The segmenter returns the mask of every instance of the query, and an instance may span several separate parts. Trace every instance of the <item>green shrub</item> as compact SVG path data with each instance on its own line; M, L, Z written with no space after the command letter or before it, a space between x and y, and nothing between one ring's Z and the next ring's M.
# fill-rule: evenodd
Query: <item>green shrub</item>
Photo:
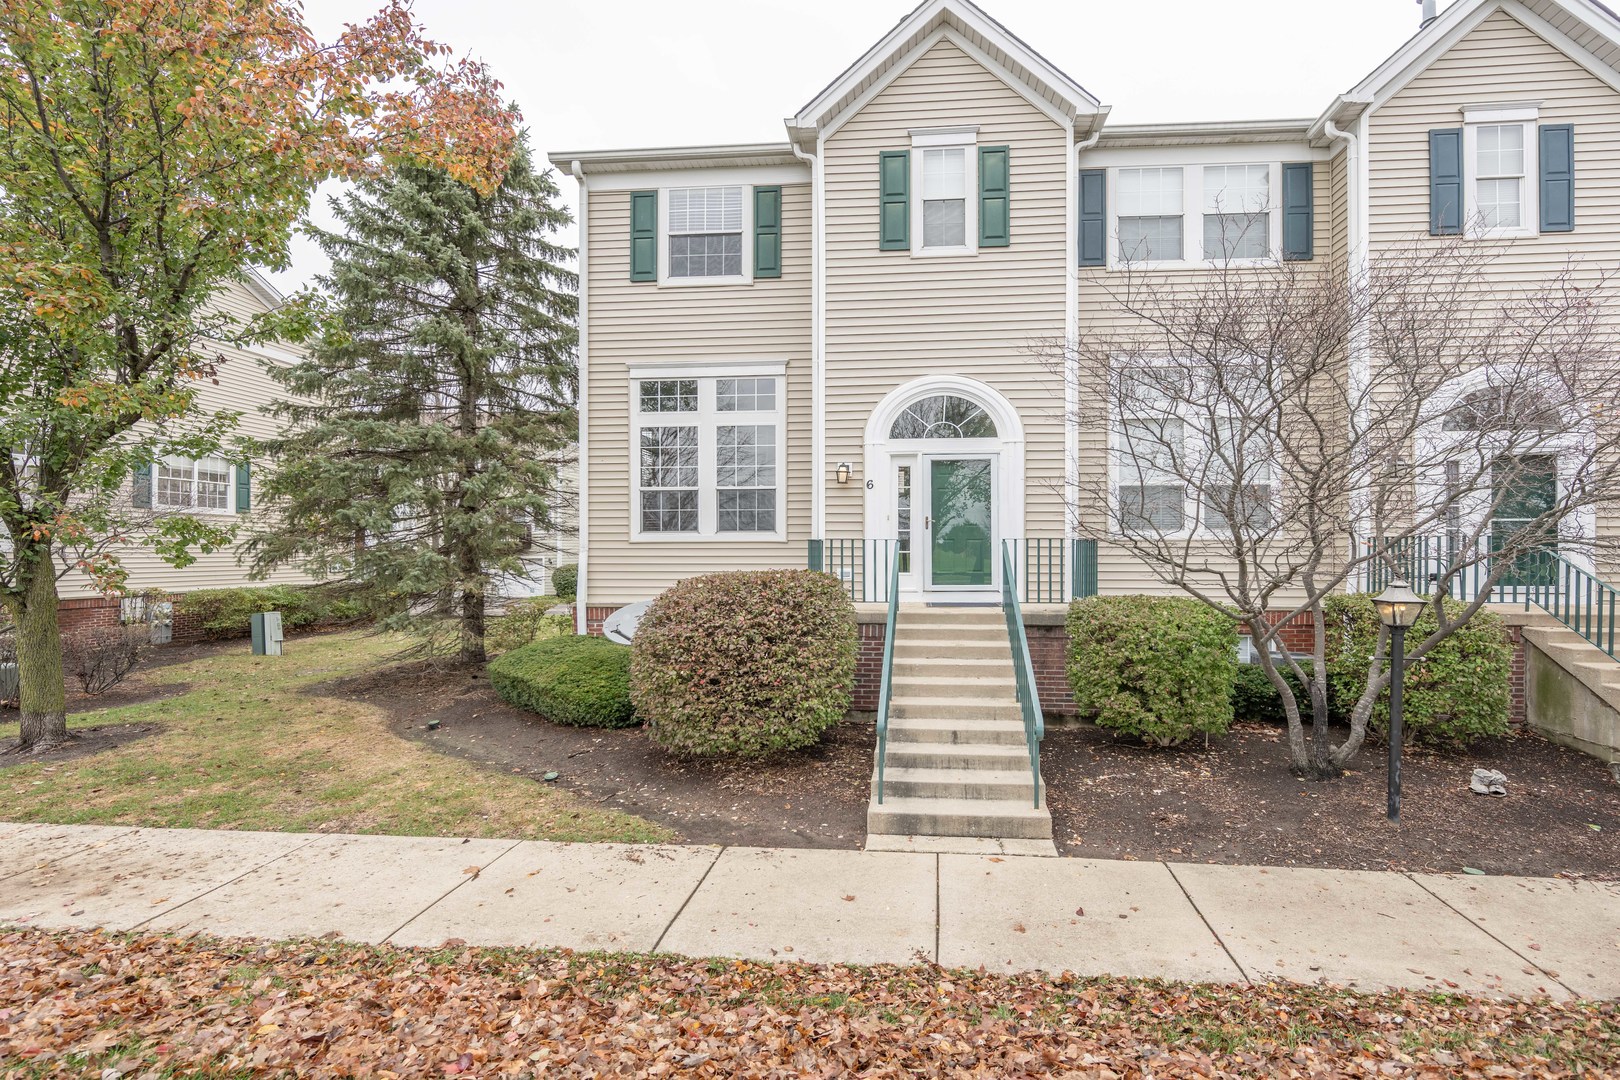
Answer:
M185 593L178 599L177 614L199 620L203 635L212 641L250 636L250 615L258 612L281 611L284 631L291 631L306 628L320 622L356 618L361 613L355 602L336 600L320 588L286 585L201 590Z
M1506 733L1509 724L1513 646L1500 615L1483 609L1426 656L1407 665L1403 687L1403 726L1407 739L1435 745L1466 745L1478 739ZM1326 640L1330 700L1347 714L1363 691L1380 624L1370 597L1363 595L1336 595L1325 600ZM1407 633L1407 642L1414 647L1437 627L1435 614L1429 609ZM1369 726L1378 731L1388 731L1388 691L1376 704Z
M487 665L493 687L504 701L558 723L584 727L615 728L633 726L636 722L629 691L630 649L602 638L570 635L538 641L505 654Z
M1151 745L1174 746L1199 733L1223 733L1232 725L1237 636L1232 620L1194 600L1174 597L1115 596L1086 598L1072 603L1068 616L1068 675L1079 710L1093 714L1098 726L1139 737Z
M1234 720L1280 725L1286 725L1286 713L1282 697L1258 664L1238 664L1232 698ZM1292 690L1303 721L1308 724L1311 720L1311 705L1308 693L1299 679L1290 671L1282 670L1282 677Z
M490 619L486 625L485 646L490 652L505 653L535 641L572 633L572 619L566 615L546 615L546 609L556 606L558 598L553 596L528 598L509 602L503 615Z
M848 712L855 673L858 632L853 605L835 578L809 570L731 571L687 579L659 596L640 622L633 642L632 698L657 743L682 755L755 758L812 745Z
M553 589L559 599L572 603L577 597L578 566L574 563L556 567L552 575L552 581Z

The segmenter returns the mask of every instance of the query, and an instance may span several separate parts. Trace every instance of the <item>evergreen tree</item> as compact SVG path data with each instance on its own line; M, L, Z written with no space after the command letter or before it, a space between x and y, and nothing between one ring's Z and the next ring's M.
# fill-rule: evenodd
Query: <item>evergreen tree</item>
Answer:
M454 620L462 662L484 661L485 600L496 577L521 571L520 556L533 529L551 530L561 503L556 476L577 438L576 277L566 266L574 253L551 239L570 219L550 172L536 172L525 143L499 187L488 196L434 168L407 166L365 181L332 205L344 231L316 235L333 265L310 303L325 307L309 360L274 372L293 399L277 407L291 434L269 446L274 462L265 493L278 525L252 542L256 571L291 562L343 585L390 625L430 632Z

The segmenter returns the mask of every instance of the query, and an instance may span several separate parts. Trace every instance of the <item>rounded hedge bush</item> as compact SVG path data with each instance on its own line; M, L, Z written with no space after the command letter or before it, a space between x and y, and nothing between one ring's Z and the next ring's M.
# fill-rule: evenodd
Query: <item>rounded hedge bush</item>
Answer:
M1408 739L1433 745L1464 746L1480 738L1505 734L1509 727L1513 646L1500 615L1484 608L1422 659L1407 663L1403 685L1403 729ZM1329 676L1329 696L1335 710L1345 719L1363 692L1380 625L1371 597L1364 595L1329 596L1324 603L1327 630L1325 655ZM1438 627L1430 608L1407 633L1408 646L1415 646ZM1369 726L1378 732L1388 731L1388 690L1376 703Z
M679 755L756 758L813 745L849 711L859 637L853 605L835 578L806 569L716 573L687 579L659 596L639 622L632 647L631 694L637 710L660 746Z
M637 722L629 691L630 649L598 637L568 636L540 640L509 652L487 665L493 687L504 701L558 723L586 727L615 728L632 726Z
M552 585L554 593L560 600L572 602L577 598L578 564L568 564L556 567L552 575Z
M1283 698L1258 664L1238 664L1232 697L1234 720L1280 725L1285 725L1287 721ZM1299 679L1290 670L1282 670L1282 677L1292 690L1303 721L1307 724L1311 722L1311 704L1308 693Z
M1138 596L1089 597L1072 603L1068 616L1068 675L1079 710L1093 715L1098 726L1141 738L1151 746L1173 746L1201 733L1224 733L1232 723L1238 634L1232 620L1190 598Z

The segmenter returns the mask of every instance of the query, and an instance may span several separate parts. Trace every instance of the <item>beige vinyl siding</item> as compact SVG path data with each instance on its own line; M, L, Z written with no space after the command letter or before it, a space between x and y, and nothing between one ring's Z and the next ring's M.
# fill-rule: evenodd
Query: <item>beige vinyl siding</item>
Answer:
M1348 228L1344 195L1344 154L1329 161L1317 161L1313 175L1314 215L1313 230L1315 258L1310 265L1325 273L1342 266ZM1080 387L1082 416L1088 421L1079 433L1078 461L1081 495L1080 518L1093 528L1106 527L1108 520L1107 506L1098 505L1095 497L1107 480L1110 450L1107 423L1096 415L1103 389ZM1124 272L1101 268L1083 268L1079 274L1079 332L1083 341L1087 334L1112 334L1128 331L1132 321L1116 297L1127 281ZM1098 545L1098 586L1102 594L1186 595L1179 587L1158 580L1149 566L1122 548L1105 542ZM1137 274L1138 283L1154 289L1187 290L1190 296L1214 271L1181 269ZM1255 161L1272 160L1275 152L1261 144L1255 148ZM1196 160L1196 147L1189 150L1189 160ZM1199 227L1193 221L1187 222L1188 230ZM1110 235L1109 244L1115 246L1117 237Z
M1349 220L1349 153L1342 148L1326 165L1328 198L1326 227L1329 231L1329 243L1325 248L1318 247L1318 252L1327 251L1332 267L1348 270L1351 224ZM1320 213L1316 223L1318 238L1322 235L1324 225ZM1317 179L1317 192L1322 190L1320 177ZM1322 172L1323 166L1320 162L1317 169Z
M587 300L588 337L587 408L588 574L586 604L611 607L652 597L684 577L721 570L804 566L811 522L812 350L811 309L811 190L808 184L783 186L783 276L735 285L668 286L629 280L630 193L622 191L592 191L589 198ZM629 367L669 362L739 361L786 361L786 460L783 481L786 541L713 539L631 541L630 525L635 496L632 481ZM690 184L703 185L703 172L694 169Z
M1004 395L1021 416L1026 441L1025 468L1026 534L1035 538L1064 536L1063 380L1030 354L1033 345L1063 337L1066 278L1067 131L950 40L940 40L829 137L825 146L826 228L826 461L816 463L827 489L827 537L853 538L865 536L863 474L844 487L831 482L833 466L843 460L862 468L866 423L884 395L920 376L953 374L983 381ZM929 257L878 249L878 165L880 152L911 149L910 129L976 124L978 146L1010 146L1011 244L970 255ZM912 230L923 227L913 214Z
M1575 131L1575 231L1504 241L1481 280L1487 304L1491 285L1504 289L1533 288L1570 268L1578 279L1595 280L1605 267L1612 267L1620 247L1620 93L1506 12L1498 10L1372 114L1369 120L1371 239L1374 253L1427 235L1429 224L1428 134L1431 129L1462 126L1462 106L1539 101L1539 121L1544 124L1573 123ZM1620 531L1620 515L1610 512L1598 514L1598 535L1611 537ZM1529 183L1535 183L1535 153L1531 148Z
M199 383L197 411L204 414L227 409L242 414L232 437L268 438L278 434L281 426L268 410L284 394L265 367L276 362L262 354L224 345L210 345L209 350L221 357L216 382ZM263 582L251 581L235 547L199 556L196 562L179 570L167 564L147 545L136 540L116 551L129 574L127 588L131 593L157 589L176 593L204 589L277 582L300 583L310 579L295 567L282 567ZM213 300L213 305L243 321L266 310L264 302L246 286L234 283ZM253 463L253 511L248 514L222 513L206 514L206 519L237 529L238 539L245 538L262 519L258 511L261 465ZM60 593L65 599L100 595L86 576L75 571L60 581Z

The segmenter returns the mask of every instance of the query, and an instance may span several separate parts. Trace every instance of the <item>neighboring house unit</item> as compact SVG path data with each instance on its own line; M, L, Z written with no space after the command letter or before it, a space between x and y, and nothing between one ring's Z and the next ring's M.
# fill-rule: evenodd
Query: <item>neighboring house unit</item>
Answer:
M1169 279L1206 273L1216 259L1286 259L1331 268L1413 238L1483 220L1509 247L1489 272L1519 279L1558 271L1571 261L1594 275L1620 253L1620 18L1593 0L1458 0L1314 120L1113 126L1100 100L967 0L927 0L790 119L782 144L551 153L580 184L582 418L579 628L594 630L612 609L651 597L685 576L719 569L804 566L808 557L877 598L874 538L898 538L903 600L999 600L1001 540L1048 544L1058 564L1050 600L1087 588L1107 592L1168 591L1143 566L1103 541L1089 566L1067 557L1071 510L1085 519L1107 511L1079 500L1082 476L1110 468L1109 432L1075 420L1075 378L1032 357L1032 348L1115 318L1108 288L1126 258ZM1152 491L1152 513L1200 525L1199 508L1178 490ZM933 527L948 504L953 528Z

